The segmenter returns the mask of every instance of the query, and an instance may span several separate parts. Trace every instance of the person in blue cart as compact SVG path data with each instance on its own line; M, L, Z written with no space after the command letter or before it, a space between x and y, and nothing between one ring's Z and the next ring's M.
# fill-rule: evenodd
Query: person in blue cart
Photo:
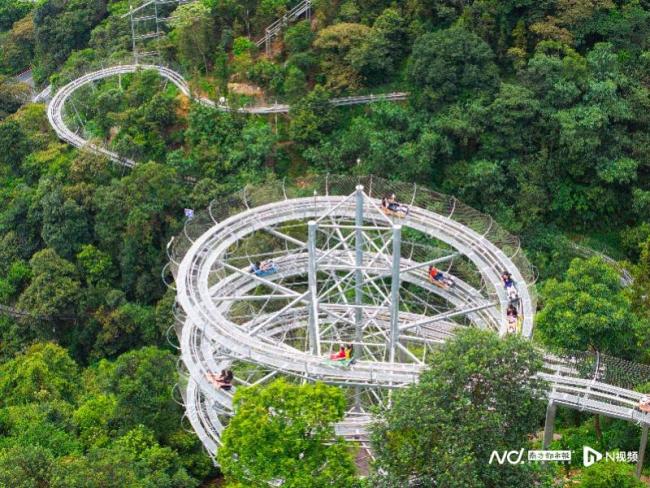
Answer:
M277 272L277 267L275 263L271 260L267 260L265 261L257 262L253 264L250 271L257 276L266 276Z

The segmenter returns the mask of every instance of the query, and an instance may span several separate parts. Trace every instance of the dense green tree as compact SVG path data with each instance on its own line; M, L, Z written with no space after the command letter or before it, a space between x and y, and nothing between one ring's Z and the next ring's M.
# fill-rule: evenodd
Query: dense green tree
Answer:
M222 445L218 452L221 468L229 481L252 487L260 487L281 481L282 486L296 487L355 486L354 473L355 469L349 447L340 439L335 438L333 424L344 417L346 401L340 389L319 383L315 384L293 385L280 379L266 386L259 386L236 390L234 401L235 413L222 437Z
M637 264L632 267L632 274L634 281L630 290L630 294L633 310L643 323L650 323L650 237L640 245L640 256ZM643 354L644 359L648 357L648 336L640 336L640 346L644 349L639 351Z
M10 32L0 40L0 45L2 49L0 53L0 71L4 70L9 74L17 73L30 66L34 55L35 39L34 25L32 16L30 15L14 23Z
M34 21L36 37L36 59L38 63L38 69L34 72L36 79L43 80L65 61L67 57L72 51L83 47L89 39L90 31L106 14L106 1L76 0L69 1L55 0L47 0L37 6L34 13Z
M30 261L32 279L29 285L21 295L18 304L19 309L33 313L39 329L47 338L51 332L57 337L56 327L48 320L43 321L38 318L65 318L74 317L79 309L79 303L82 293L76 269L73 264L62 258L52 249L47 248L33 255Z
M639 319L633 312L630 299L623 290L618 272L598 257L594 257L587 260L579 259L573 260L563 281L549 280L542 289L543 307L537 317L537 330L544 342L550 346L579 351L590 349L619 356L630 357L638 353L637 341L647 333L647 324Z
M407 54L409 45L407 35L405 20L395 8L385 10L375 21L369 35L350 54L353 65L370 83L378 84L388 81L398 68Z
M0 120L17 111L20 107L23 104L29 100L31 93L28 85L0 76Z
M32 2L21 0L0 0L0 32L10 29L13 23L17 21L27 14L33 7Z
M293 54L306 51L310 48L315 36L313 32L309 21L301 21L288 28L284 34L284 42L288 53Z
M2 168L2 172L13 172L18 173L18 166L29 152L31 148L27 136L18 123L12 120L8 120L0 124L0 164L6 167ZM4 103L9 103L9 100L3 98ZM7 109L11 110L9 106Z
M434 105L454 100L460 97L469 97L481 92L488 93L494 92L498 85L498 71L494 59L494 54L490 48L480 37L460 27L453 27L447 29L423 35L415 43L408 65L407 76L418 102L425 105Z
M160 446L150 430L142 426L138 426L116 440L110 447L91 450L87 458L92 470L92 477L97 479L97 486L124 486L130 488L145 486L165 488L194 488L198 486L198 482L189 476L181 464L178 454L167 447ZM76 467L67 471L67 475L79 479ZM67 486L61 482L60 487ZM81 483L75 486L85 486Z
M65 198L61 187L48 180L42 180L40 190L43 194L41 201L43 225L41 235L44 242L61 256L67 259L71 259L86 241L90 240L90 226L87 215L83 208L70 198Z
M192 107L189 117L189 124L186 137L190 147L190 158L182 163L190 174L200 174L204 176L219 179L221 184L239 176L248 183L256 180L258 174L263 173L263 165L267 162L277 138L267 121L254 117L246 118L230 113L225 113L209 108L197 105Z
M94 313L100 327L93 348L93 355L99 357L115 357L121 353L129 351L141 345L161 344L161 334L156 325L152 308L129 303L127 303L112 311L102 306Z
M114 58L118 58L127 54L132 48L131 27L129 22L125 22L119 15L110 15L110 16L97 26L91 31L88 46L95 52L98 59ZM120 2L109 2L109 10L114 9L115 14L121 6L126 7L126 5ZM75 56L73 52L71 56Z
M98 394L93 396L89 396L83 400L73 414L73 422L79 433L79 439L86 448L95 447L104 447L109 444L114 434L118 416L117 407L117 401L114 395Z
M307 90L307 86L305 73L299 68L293 65L289 65L285 76L283 89L288 98L293 101L302 98Z
M78 394L79 386L78 368L65 349L51 343L40 343L30 347L22 354L0 366L0 391L2 395L0 399L0 406L17 405L41 401L63 400L72 403Z
M578 488L608 488L612 487L623 488L642 488L648 485L635 478L633 471L633 467L625 463L609 462L598 462L588 468L584 469L578 478L579 480Z
M291 106L289 114L291 119L289 128L290 136L294 141L307 144L317 142L327 133L333 129L335 124L335 116L332 105L329 103L330 95L324 87L317 86L306 96Z
M37 399L31 404L10 406L2 410L4 433L4 446L27 446L36 445L47 449L56 457L78 454L82 452L82 447L70 422L69 415L71 405L67 402L58 400L50 401L43 399ZM56 372L52 372L52 377L56 378Z
M513 465L498 465L488 463L492 450L515 450L526 446L530 435L536 431L543 411L543 404L539 396L543 385L534 375L542 367L542 359L530 343L515 336L500 338L495 333L468 328L445 344L429 358L429 368L422 374L418 383L394 394L390 408L382 411L372 429L372 441L379 471L372 486L404 486L415 478L421 486L478 487L533 486L539 474L530 464Z
M261 60L251 66L251 67L247 72L248 79L266 89L269 94L277 95L282 92L284 77L284 73L282 67L269 61Z
M427 139L436 137L426 131L421 136L422 140L417 142L412 141L421 126L422 120L408 108L395 104L374 104L363 114L353 118L348 127L336 131L317 148L308 148L304 153L306 158L315 164L331 172L348 171L352 168L360 174L400 174L405 181L424 181L431 177L431 163L438 155L434 148L430 146L421 151L418 142L424 145Z
M370 33L370 29L363 24L341 23L325 28L319 32L313 45L321 55L321 67L327 78L327 87L334 90L340 90L359 87L361 83L360 73L353 65L353 51L355 47L366 41Z
M180 5L173 13L169 24L173 27L172 38L177 47L181 61L192 67L199 67L207 72L212 65L215 43L215 29L210 10L203 2L196 2L185 5Z
M166 259L163 251L174 230L178 229L178 222L182 215L182 204L177 196L183 193L174 171L154 163L141 164L130 174L122 179L113 181L110 186L99 188L95 194L94 200L97 210L95 229L100 244L99 249L110 254L119 267L124 290L130 296L135 296L145 301L150 301L161 294L163 285L160 279L160 271Z
M87 283L94 286L102 285L106 285L114 280L116 273L110 255L97 249L94 245L86 244L81 246L81 250L76 256L78 264L82 267Z
M115 396L116 402L116 410L120 413L117 422L123 432L142 424L153 431L158 439L163 439L175 432L178 428L179 411L178 406L170 396L170 386L175 383L177 374L175 357L168 352L152 346L122 354L113 364L103 360L98 367L96 380L105 392Z
M24 287L29 281L31 277L31 271L28 265L23 260L16 260L11 263L6 272L3 278L0 278L0 303L10 303Z
M48 486L49 482L53 459L51 453L47 450L38 446L16 446L8 449L0 449L0 485L9 487L22 488L39 488L44 486Z

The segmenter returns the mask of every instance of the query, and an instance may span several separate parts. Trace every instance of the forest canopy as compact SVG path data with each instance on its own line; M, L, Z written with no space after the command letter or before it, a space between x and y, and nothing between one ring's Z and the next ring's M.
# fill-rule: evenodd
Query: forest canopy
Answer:
M169 393L178 380L173 325L174 293L161 278L170 239L184 230L185 209L201 209L248 185L321 173L370 174L411 182L444 192L487 214L522 241L522 251L538 270L539 311L533 343L547 348L597 351L644 363L650 362L650 27L650 2L643 0L409 0L313 0L310 14L283 23L278 35L264 43L266 28L298 4L297 0L196 1L158 5L161 22L141 21L135 42L125 0L0 0L0 305L20 314L0 314L0 485L21 487L144 486L194 487L214 478L219 472L196 438L182 428L183 413ZM164 64L183 74L194 94L234 108L290 103L288 114L256 115L214 109L187 97L154 70L145 69L86 85L67 100L63 118L73 132L138 163L132 170L60 141L50 127L44 103L30 103L34 94L50 84L55 91L81 74L134 59L134 45L140 61ZM582 413L559 419L565 445L598 442L603 449L637 443L638 435L615 421L598 423ZM335 108L332 98L393 92L408 93L407 100ZM353 478L350 453L336 441L313 458L318 465L330 458L347 481ZM537 364L533 353L522 344L499 344L479 335L466 340L487 345L485 361L519 347ZM598 478L629 479L628 469L590 469L579 475L582 486L598 486ZM334 409L323 437L342 413L339 393L310 385L300 395L323 395ZM537 406L530 402L522 431L505 433L522 445L541 421ZM245 421L256 418L245 406L267 408L275 400L253 391L238 395ZM425 377L426 392L415 389L403 397L459 393L446 391L434 372ZM391 466L389 445L381 460L402 483L411 466L400 457ZM256 436L245 438L250 469L267 476L255 454ZM445 436L453 434L456 417L427 418ZM269 390L293 395L298 386L280 381ZM482 453L475 443L456 446L470 458ZM223 465L236 481L246 478L237 465ZM467 469L473 484L491 472ZM494 380L495 396L508 389ZM395 406L407 413L411 405L400 400ZM470 365L448 361L449 370ZM521 479L536 479L537 473L526 472ZM376 433L389 437L392 425ZM631 279L621 283L623 268Z

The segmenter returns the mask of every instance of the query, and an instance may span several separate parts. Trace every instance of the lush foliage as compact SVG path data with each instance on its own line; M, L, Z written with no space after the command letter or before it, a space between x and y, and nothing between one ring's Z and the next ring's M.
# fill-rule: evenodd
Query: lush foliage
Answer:
M595 464L584 471L580 478L579 488L607 488L616 486L622 488L643 488L647 485L634 477L632 467L623 463L601 462Z
M257 487L267 486L277 480L282 480L282 486L296 488L335 486L355 486L355 469L350 446L335 437L333 423L342 419L346 410L346 400L341 390L321 383L313 384L294 385L281 380L277 380L267 386L238 389L234 399L235 413L222 437L223 444L218 453L220 463L227 480L246 486Z
M161 61L181 70L195 93L232 105L292 102L288 115L256 116L220 112L195 103L149 71L105 80L76 93L66 104L65 119L72 129L139 163L132 172L58 142L49 128L43 105L28 104L32 89L13 76L30 66L37 90L52 82L55 89L86 71L127 59L132 44L127 2L120 0L0 0L0 303L24 312L20 318L0 316L0 427L0 485L19 486L117 486L193 486L208 475L208 458L197 450L197 441L178 430L181 412L168 401L169 388L176 382L171 360L164 337L172 322L173 295L160 279L168 241L182 229L183 208L204 208L212 199L266 179L298 176L308 172L373 173L440 189L487 213L523 238L524 250L541 272L538 337L551 347L598 350L648 362L650 311L650 105L650 2L633 0L454 1L314 0L311 18L289 23L268 46L256 47L267 26L297 4L290 0L199 1L161 6L161 37L142 42L140 49L158 51ZM395 410L404 409L413 438L383 424L384 441L379 457L400 487L412 468L433 479L446 471L450 481L526 487L537 473L514 468L495 473L484 462L478 441L523 445L539 418L537 410L512 383L505 391L491 372L486 378L503 408L493 412L482 398L476 409L467 406L468 393L459 390L465 375L477 374L470 361L440 362L455 381L444 386L433 368L423 387L395 397ZM623 289L616 271L597 260L573 262L575 240L626 261L635 282ZM333 96L409 91L409 102L335 108L328 102ZM501 371L495 357L521 347L509 341L500 346L479 335L475 339L487 349L483 357L470 347L455 350ZM337 444L323 451L314 444L313 466L331 456L350 485L349 452ZM560 418L567 444L577 446L584 430L592 434L591 418ZM599 441L615 449L639 434L607 425ZM265 453L286 460L286 476L308 481L295 459L302 451ZM316 396L335 405L321 427L327 433L339 410L336 394L325 388ZM309 425L309 406L296 398L291 415ZM250 468L268 481L272 474L253 459ZM255 433L236 424L252 452ZM503 391L525 403L521 410L511 408ZM432 430L420 430L416 404ZM256 401L242 393L242 412ZM282 392L293 399L295 386L281 385ZM455 465L441 442L453 445ZM248 484L232 467L231 478ZM474 419L486 432L472 430ZM146 34L154 24L140 25Z
M470 329L458 335L430 357L428 370L424 372L417 384L394 394L391 407L380 414L378 422L374 425L372 438L378 465L387 475L377 475L376 484L382 486L405 486L409 480L416 479L423 486L471 487L532 486L538 474L527 465L500 465L487 463L493 450L515 450L526 446L530 434L536 431L538 418L543 407L539 397L541 383L532 377L541 367L541 358L529 343L515 337L509 337L503 340L489 332Z
M581 351L589 349L624 357L628 357L640 350L639 345L648 335L648 320L640 320L633 312L631 302L622 287L619 273L598 257L594 257L588 260L577 259L572 262L562 283L552 279L547 281L543 289L544 305L537 317L537 330L548 345L565 349Z
M25 488L37 486L60 488L102 487L107 486L189 488L198 486L198 481L210 471L210 463L201 453L197 441L181 429L178 422L179 409L169 395L169 385L175 381L175 361L170 353L154 348L147 348L123 355L114 362L103 361L94 367L81 371L65 350L51 343L38 343L0 367L0 425L3 435L0 444L0 485Z

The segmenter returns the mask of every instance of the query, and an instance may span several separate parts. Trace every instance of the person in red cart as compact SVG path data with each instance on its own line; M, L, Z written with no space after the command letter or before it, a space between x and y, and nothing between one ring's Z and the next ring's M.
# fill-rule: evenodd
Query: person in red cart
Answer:
M336 353L330 355L330 359L336 361L341 360L345 360L346 358L346 351L345 347L341 344L339 351Z

